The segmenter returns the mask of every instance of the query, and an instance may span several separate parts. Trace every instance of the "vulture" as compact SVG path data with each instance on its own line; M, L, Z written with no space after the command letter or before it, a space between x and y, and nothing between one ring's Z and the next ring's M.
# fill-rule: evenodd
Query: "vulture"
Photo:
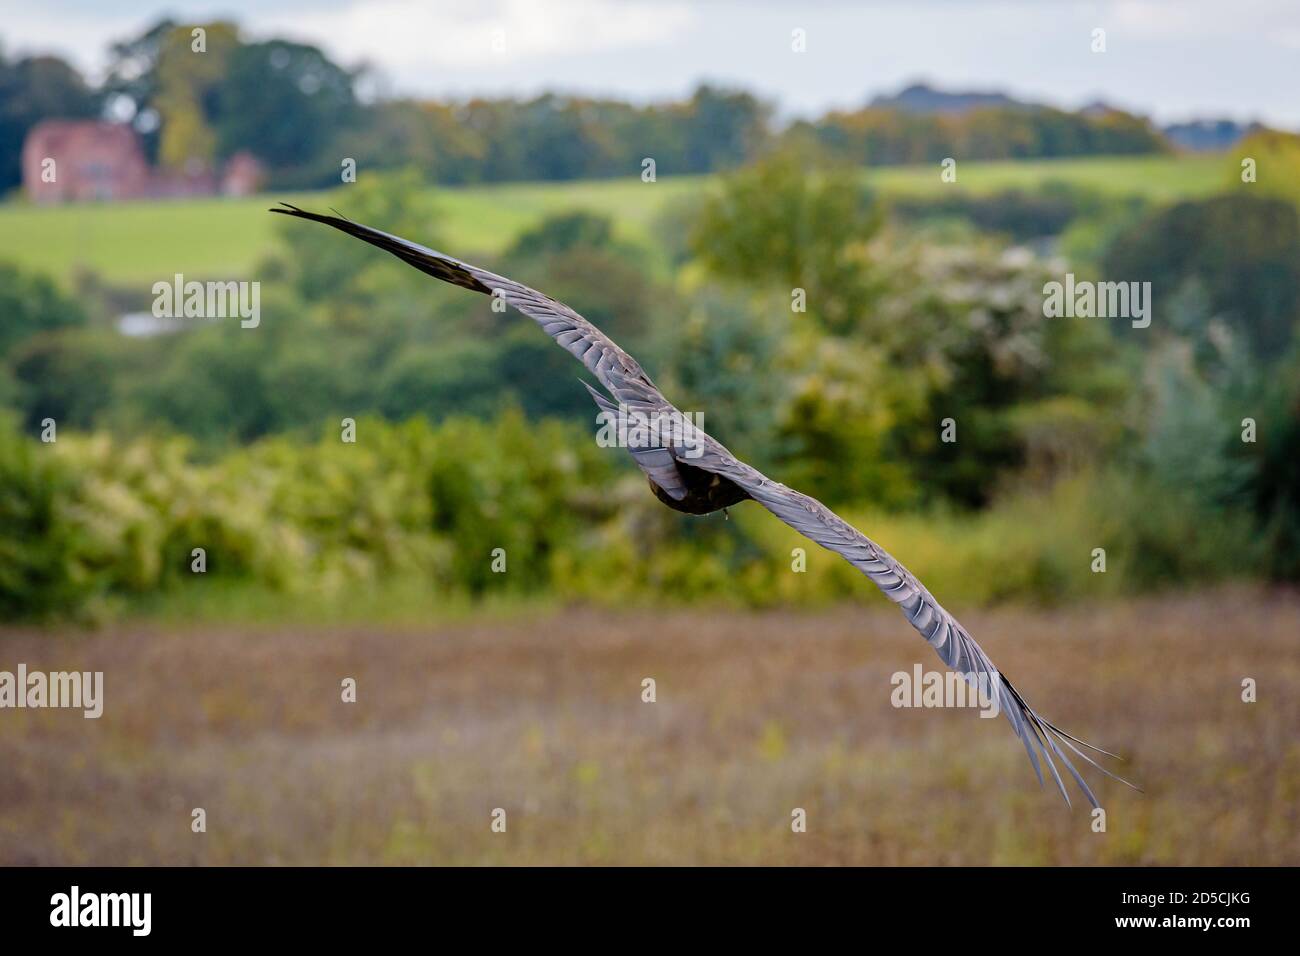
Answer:
M949 667L990 696L1024 746L1040 786L1044 785L1043 762L1068 806L1071 798L1056 764L1058 760L1094 808L1099 806L1096 796L1071 759L1070 754L1109 777L1137 790L1134 785L1108 771L1080 747L1117 759L1121 758L1068 734L1037 713L961 625L900 562L821 503L770 478L740 460L708 434L696 428L688 446L663 438L658 446L629 449L636 465L644 472L656 497L669 508L691 515L705 515L748 500L754 500L799 533L850 562L900 608L907 619ZM633 358L573 309L527 286L429 248L337 215L317 214L283 202L269 211L325 224L387 252L430 276L478 293L497 296L539 325L552 339L581 362L604 389L603 393L584 382L600 409L609 415L642 415L644 420L685 420Z

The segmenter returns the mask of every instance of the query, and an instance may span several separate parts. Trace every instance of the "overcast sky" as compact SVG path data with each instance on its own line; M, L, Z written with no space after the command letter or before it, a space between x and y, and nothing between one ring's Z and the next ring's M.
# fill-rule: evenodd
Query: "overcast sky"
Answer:
M703 78L739 85L770 99L784 115L814 115L831 107L851 107L920 78L949 89L998 89L1029 99L1074 108L1098 98L1170 122L1203 115L1259 120L1300 129L1300 2L1296 0L1131 0L1088 3L1063 0L804 0L455 0L172 0L168 3L91 0L6 0L0 35L7 53L57 52L95 76L105 63L107 42L137 34L165 13L182 22L235 18L249 36L283 35L317 44L345 64L372 63L394 92L431 95L528 94L548 89L646 100L681 96ZM791 36L795 28L806 30L807 52L792 53ZM1094 28L1106 30L1106 53L1090 51Z

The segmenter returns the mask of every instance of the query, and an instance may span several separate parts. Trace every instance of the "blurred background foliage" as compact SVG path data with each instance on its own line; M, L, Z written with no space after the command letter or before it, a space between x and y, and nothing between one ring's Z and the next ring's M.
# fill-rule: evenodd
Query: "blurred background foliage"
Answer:
M193 24L161 19L137 36L111 43L105 80L95 88L64 60L48 55L0 56L0 193L20 182L19 154L26 131L45 117L91 117L103 112L130 122L143 137L148 158L176 171L196 163L212 165L247 150L270 169L272 188L322 188L338 182L339 156L351 156L365 169L417 168L426 182L447 184L617 177L639 167L650 142L659 169L675 175L730 169L773 147L814 148L846 164L908 164L954 155L969 160L1160 153L1171 147L1146 120L1116 109L1070 112L1014 102L957 113L921 113L872 105L772 129L773 107L749 93L704 83L681 102L641 105L614 100L546 93L525 99L485 99L445 102L372 95L379 80L364 67L350 69L335 63L320 48L276 37L255 40L230 21L205 22L205 56L190 56Z
M1265 130L1250 140L1270 174L1243 186L1234 158L1222 192L1170 204L1051 180L1035 188L880 197L863 188L860 163L1159 152L1169 147L1142 122L1115 111L1087 116L1044 109L915 116L873 106L772 132L768 107L747 94L702 87L683 103L646 106L558 97L451 104L358 98L358 76L293 42L244 40L232 24L212 24L202 72L174 52L189 34L164 23L114 50L114 68L97 91L52 58L0 59L0 172L14 179L21 133L43 115L92 115L110 99L126 97L152 156L165 165L255 147L280 187L337 183L337 155L356 155L367 175L309 203L452 252L436 184L633 175L650 141L661 172L715 172L701 199L667 204L650 240L630 238L617 221L581 208L546 215L481 262L570 304L635 354L667 394L742 458L834 507L900 557L946 601L1059 600L1143 591L1226 578L1300 578L1300 234L1298 138ZM870 590L856 573L752 506L696 520L662 509L623 453L594 446L594 408L578 381L584 371L529 322L324 228L279 220L275 250L260 264L262 325L249 331L229 319L152 337L121 335L115 317L144 303L109 275L78 275L71 284L0 261L0 616L102 616L202 589L243 588L283 595L288 606L409 583L450 599L502 595L615 603L700 600L760 604L858 599ZM1123 320L1043 318L1044 285L1072 271L1081 279L1151 281L1155 308L1150 329ZM807 574L788 573L794 547L810 549ZM510 574L490 572L492 549L506 548ZM194 547L207 549L207 574L189 572ZM341 419L357 419L357 443L340 442ZM1092 549L1107 549L1107 574L1092 573ZM57 421L57 442L37 440L47 418ZM957 442L940 440L943 420L954 420Z
M1244 236L1279 250L1294 239L1294 206L1236 193L1148 211L1110 243L1103 258L1121 276L1155 275L1167 290L1148 331L1107 320L1043 319L1043 285L1066 267L977 224L954 243L908 216L892 217L839 168L780 153L722 179L691 215L686 258L616 237L610 221L587 212L561 213L524 232L491 264L572 304L634 352L683 409L704 412L704 425L746 459L844 511L953 601L1060 600L1248 576L1294 578L1298 571L1300 412L1292 269L1278 250L1269 287L1235 285L1234 250L1254 269L1261 255ZM7 616L96 615L186 589L240 585L313 600L412 579L445 596L511 595L589 601L821 602L862 595L861 581L843 563L816 551L805 575L790 575L791 549L809 545L753 507L695 520L663 510L621 452L596 448L580 369L531 323L429 279L330 231L284 220L279 251L263 267L263 324L253 331L229 321L153 338L121 337L40 275L0 268L0 300L13 304L2 356L9 413L0 443L0 607ZM421 203L410 173L368 179L317 205L345 202L349 215L439 245L438 202ZM1165 272L1150 260L1186 238L1192 222L1219 244L1214 273L1171 255ZM190 574L192 547L208 551L207 574ZM339 440L342 418L358 418L356 445ZM506 548L510 574L490 572L495 547ZM57 419L58 442L37 441L43 419ZM1107 574L1090 571L1094 547L1107 548ZM807 311L792 309L793 283L807 289ZM1244 417L1257 420L1257 442L1241 442ZM944 418L956 421L957 442L939 440ZM826 255L798 257L803 235Z

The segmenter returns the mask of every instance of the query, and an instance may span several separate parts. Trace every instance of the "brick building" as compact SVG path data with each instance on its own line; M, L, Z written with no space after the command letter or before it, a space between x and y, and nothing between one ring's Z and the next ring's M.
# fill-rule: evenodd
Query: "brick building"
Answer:
M240 152L231 157L218 175L200 164L182 172L164 172L148 166L138 135L129 126L100 121L46 120L33 127L25 139L22 155L23 190L36 203L51 203L218 195L247 195L255 193L265 175L262 166L250 153Z
M33 201L46 203L137 198L147 194L150 170L135 132L127 126L97 121L46 120L33 127L25 139L22 155L23 189Z

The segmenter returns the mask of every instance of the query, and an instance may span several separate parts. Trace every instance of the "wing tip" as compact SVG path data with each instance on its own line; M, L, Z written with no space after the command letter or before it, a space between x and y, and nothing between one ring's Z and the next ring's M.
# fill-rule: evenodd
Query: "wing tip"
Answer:
M483 294L492 294L492 289L479 279L474 269L448 255L354 221L331 208L335 215L322 214L305 210L282 200L277 207L272 207L268 211L287 215L327 225L388 252L416 269L441 280Z
M1123 784L1138 793L1146 793L1142 788L1105 768L1073 745L1070 741L1123 762L1124 758L1092 745L1061 730L1034 711L1005 676L999 672L998 676L1019 710L1020 726L1012 719L1012 724L1025 746L1041 787L1044 782L1033 745L1041 752L1049 767L1068 808L1072 808L1072 801L1052 759L1052 753L1059 757L1078 787L1094 809L1101 809L1101 805L1094 792L1059 744L1058 740L1089 764L1106 776Z

